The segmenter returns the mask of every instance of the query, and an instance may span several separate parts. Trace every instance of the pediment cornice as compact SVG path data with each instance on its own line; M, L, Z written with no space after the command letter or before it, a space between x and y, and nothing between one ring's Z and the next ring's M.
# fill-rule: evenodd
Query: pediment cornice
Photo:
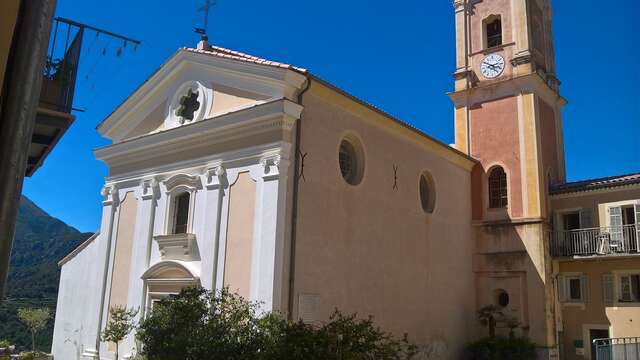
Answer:
M294 100L306 81L306 76L290 69L271 67L229 59L210 56L180 49L105 119L96 127L100 134L118 143L127 138L127 134L144 120L145 116L149 113L159 104L166 99L167 93L171 93L183 85L180 75L189 72L193 80L206 80L220 83L226 86L240 90L259 94L271 99L282 98Z
M295 123L300 117L303 107L286 99L280 99L249 108L164 131L147 135L96 149L94 153L97 159L104 161L110 167L143 162L147 159L162 157L177 151L189 151L202 147L237 139L248 138L276 129L282 131L283 135L292 130Z

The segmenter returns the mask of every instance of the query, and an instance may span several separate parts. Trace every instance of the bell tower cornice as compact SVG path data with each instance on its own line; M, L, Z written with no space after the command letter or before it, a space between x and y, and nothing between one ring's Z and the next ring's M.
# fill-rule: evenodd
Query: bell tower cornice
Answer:
M546 102L550 104L555 104L562 108L568 103L566 99L559 94L537 73L532 73L505 80L503 80L480 86L453 92L447 93L453 102L456 108L462 107L476 103L480 103L493 100L525 93L534 93Z

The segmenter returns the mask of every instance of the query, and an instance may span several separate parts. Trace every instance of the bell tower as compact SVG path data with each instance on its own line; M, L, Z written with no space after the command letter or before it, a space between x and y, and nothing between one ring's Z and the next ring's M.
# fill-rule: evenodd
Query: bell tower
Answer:
M497 305L519 323L519 330L539 345L540 358L552 358L557 352L556 345L554 280L548 242L549 218L548 184L565 181L561 110L565 103L559 92L559 82L556 76L551 25L552 12L549 0L454 0L456 36L456 69L454 73L455 91L448 94L455 104L455 147L478 160L480 164L474 172L473 210L475 242L474 267L476 274L478 307Z

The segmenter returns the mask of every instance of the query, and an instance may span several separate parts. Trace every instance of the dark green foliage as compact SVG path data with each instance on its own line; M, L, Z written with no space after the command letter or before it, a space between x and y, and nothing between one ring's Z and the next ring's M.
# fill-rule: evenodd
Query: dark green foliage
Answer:
M178 295L156 304L146 319L141 323L137 336L143 347L144 354L151 360L192 360L209 359L242 360L246 359L269 360L363 360L367 359L388 360L410 359L414 354L416 349L405 340L398 341L374 326L372 319L357 319L355 315L345 316L336 311L328 322L320 326L316 326L285 320L278 314L257 315L257 306L226 290L214 293L201 289L186 289Z
M535 360L536 356L535 345L529 339L517 337L508 338L499 336L497 337L487 337L470 344L467 349L467 360Z
M255 305L246 302L240 297L225 290L216 295L201 288L190 288L182 291L179 295L155 304L149 316L140 324L137 335L144 347L144 352L150 360L157 359L170 360L221 359L253 359L253 355L257 352L258 345L255 341L258 330L255 314Z
M21 307L46 307L55 312L59 279L59 269L56 263L91 235L90 233L82 233L60 221L50 216L25 197L22 197L20 205L12 251L6 296L7 297L0 305L0 338L5 338L16 344L18 349L25 350L31 347L31 335L29 329L17 319L17 309ZM37 346L39 350L50 351L54 322L50 321L43 331L39 332L36 337Z
M407 341L406 337L400 341L394 339L388 334L375 327L372 318L364 319L358 319L355 314L345 316L336 310L330 318L329 322L317 327L299 322L288 321L276 314L267 315L260 322L261 334L264 334L262 348L258 358L265 360L287 359L294 360L360 360L371 359L384 360L409 359L415 355L416 348Z

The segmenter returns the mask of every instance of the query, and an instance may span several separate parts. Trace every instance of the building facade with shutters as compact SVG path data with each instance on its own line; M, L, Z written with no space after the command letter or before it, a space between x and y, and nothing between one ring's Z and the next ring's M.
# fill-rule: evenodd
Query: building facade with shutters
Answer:
M103 216L100 232L61 261L61 277L53 345L55 358L113 359L113 348L98 339L112 305L139 308L142 318L154 302L193 285L217 290L226 287L252 301L259 301L263 311L279 311L290 318L313 323L326 320L334 309L373 316L380 327L421 345L423 359L460 359L466 344L488 333L477 323L477 310L493 304L517 324L516 332L535 341L540 359L572 358L574 339L589 343L592 330L608 325L608 336L627 336L640 331L628 321L636 318L637 260L637 236L640 175L574 183L565 182L561 109L564 103L555 74L549 0L487 0L476 2L458 0L454 1L456 41L455 88L449 95L455 106L455 145L447 145L301 68L202 43L196 48L181 48L97 128L114 143L94 152L110 169L103 191ZM132 334L121 345L123 359L135 353ZM499 323L499 333L509 333L504 321ZM603 289L600 303L595 301L598 285ZM580 311L596 314L588 322Z

